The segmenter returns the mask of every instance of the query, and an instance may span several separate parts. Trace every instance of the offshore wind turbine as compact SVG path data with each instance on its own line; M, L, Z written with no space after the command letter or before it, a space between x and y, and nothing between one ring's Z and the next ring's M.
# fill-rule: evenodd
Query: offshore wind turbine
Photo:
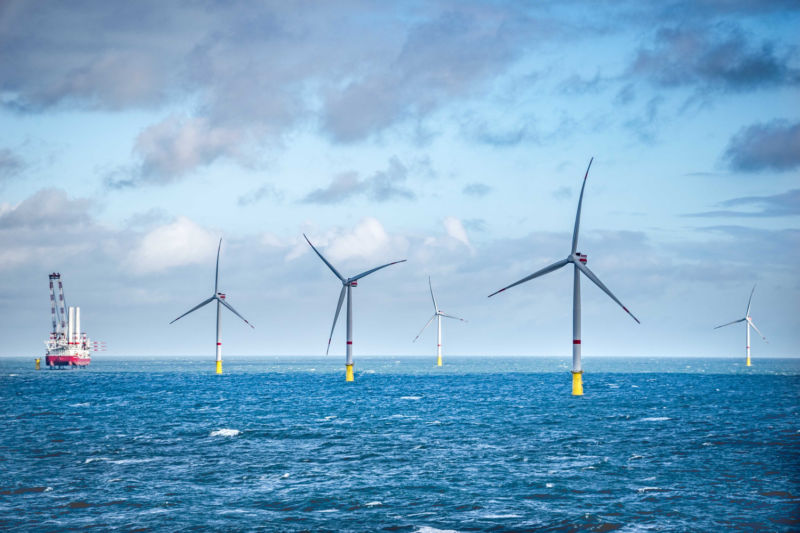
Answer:
M577 251L581 209L583 196L587 178L593 159L591 158L584 177L579 199L575 221L570 255L565 258L491 294L489 297L493 296L510 288L559 269L571 263L574 267L573 286L573 345L572 394L578 396L583 394L581 356L581 309L580 286L580 273L588 278L604 292L638 323L639 321L614 295L586 265L587 256Z
M332 337L346 292L347 297L346 338L346 381L354 381L353 366L352 341L352 302L351 289L357 286L357 281L362 278L383 268L399 263L405 262L405 259L393 262L371 269L349 278L344 278L325 258L313 245L304 233L303 236L314 251L342 283L342 287L339 297L326 351L326 356L329 352Z
M751 366L750 349L750 327L752 326L759 334L765 342L768 342L765 337L761 333L753 322L750 316L750 308L753 295L756 285L754 284L747 306L746 312L744 318L739 319L716 327L713 329L718 329L730 325L742 322L746 322L746 366Z
M424 331L433 320L434 318L437 319L437 327L438 331L437 342L437 366L442 366L442 336L441 319L442 317L454 319L464 322L467 320L461 318L443 313L438 307L432 288L430 276L429 278L429 286L435 312L433 316L432 316L412 342L414 342L421 336Z
M241 319L252 328L255 328L226 301L226 295L218 291L219 265L219 261L222 238L220 238L217 255L214 292L212 296L170 322L170 325L183 317L204 306L213 301L217 301L216 320L216 374L222 374L222 355L220 331L220 324L221 306L224 306Z

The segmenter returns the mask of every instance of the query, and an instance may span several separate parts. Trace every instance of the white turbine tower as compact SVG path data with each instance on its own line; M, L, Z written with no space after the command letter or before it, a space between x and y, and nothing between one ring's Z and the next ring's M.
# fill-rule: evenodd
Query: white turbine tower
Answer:
M329 352L332 337L341 307L346 293L347 297L346 342L346 381L354 381L353 366L352 343L352 306L351 287L357 287L357 281L362 278L383 268L399 263L405 262L406 260L395 261L369 270L347 279L342 276L324 257L313 245L305 234L303 234L304 238L319 257L323 261L342 283L342 288L339 297L326 351L326 356Z
M241 319L252 328L255 328L227 302L225 294L218 292L219 264L219 260L222 238L220 238L218 249L216 264L215 281L214 293L210 297L169 323L172 324L181 318L206 305L211 302L216 300L217 304L216 321L216 374L222 374L222 355L220 331L220 316L221 306L224 306Z
M716 327L713 329L718 329L730 325L742 322L746 322L746 366L751 366L750 349L750 327L752 326L759 334L765 342L768 342L765 337L761 333L753 322L750 316L750 308L753 295L756 285L754 284L747 306L745 317Z
M433 316L432 316L412 342L414 342L421 336L424 331L433 320L434 318L437 319L437 327L438 331L437 342L437 366L442 366L442 336L441 319L442 317L454 319L464 322L467 322L464 319L443 313L438 307L432 288L430 276L429 278L429 286L435 312Z
M576 251L577 247L582 201L588 173L592 163L592 158L587 168L580 194L574 228L570 255L566 258L542 269L488 296L491 297L510 288L559 269L570 263L574 265L573 290L573 344L572 395L583 395L581 356L581 310L580 287L580 274L582 273L594 283L613 300L639 324L639 321L614 295L586 265L587 256Z

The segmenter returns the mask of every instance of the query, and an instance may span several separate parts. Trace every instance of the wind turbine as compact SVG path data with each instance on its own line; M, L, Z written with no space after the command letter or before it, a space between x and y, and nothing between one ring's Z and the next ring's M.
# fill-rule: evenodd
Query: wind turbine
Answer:
M214 293L210 297L169 323L172 324L181 318L206 305L211 302L216 300L217 304L216 335L216 374L222 374L222 355L220 331L220 311L222 306L227 308L252 328L255 328L226 301L226 295L218 291L219 265L219 260L222 238L220 238L217 255L216 265Z
M342 283L342 288L339 297L326 351L326 356L329 352L332 337L346 291L347 297L346 352L346 381L354 381L353 367L352 344L352 306L351 287L357 287L357 281L362 278L383 268L406 261L405 259L393 262L368 270L350 278L345 279L324 257L313 245L305 234L303 234L304 238L319 257L323 261Z
M432 316L412 342L414 342L421 336L424 331L436 317L437 321L437 327L438 331L437 344L437 366L442 366L442 336L441 319L442 317L454 319L466 322L464 319L441 312L437 304L432 288L430 276L429 279L429 286L435 312L433 316Z
M713 329L718 329L730 325L742 322L746 322L746 366L751 366L750 351L750 327L752 326L759 334L765 342L768 342L765 337L761 333L753 322L749 314L752 298L756 285L754 284L747 306L745 317L716 327Z
M586 255L576 251L577 247L582 201L587 178L593 159L591 158L584 177L579 199L574 228L570 255L566 258L548 266L488 296L493 296L510 288L559 269L570 263L574 265L573 288L573 348L572 395L583 395L581 356L581 310L580 287L580 274L582 273L603 291L638 323L639 321L614 295L586 265L587 259Z

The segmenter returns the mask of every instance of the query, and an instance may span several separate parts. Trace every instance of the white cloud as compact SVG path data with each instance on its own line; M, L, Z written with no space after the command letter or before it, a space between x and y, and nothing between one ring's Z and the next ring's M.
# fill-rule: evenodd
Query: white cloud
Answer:
M474 248L470 242L465 229L461 221L455 217L449 216L444 218L443 224L448 235L449 236L463 244L468 248L471 254L475 253Z
M141 274L161 271L176 267L205 262L214 259L218 240L218 235L198 225L187 217L178 217L174 222L156 228L143 236L138 246L130 253L128 258L133 272Z

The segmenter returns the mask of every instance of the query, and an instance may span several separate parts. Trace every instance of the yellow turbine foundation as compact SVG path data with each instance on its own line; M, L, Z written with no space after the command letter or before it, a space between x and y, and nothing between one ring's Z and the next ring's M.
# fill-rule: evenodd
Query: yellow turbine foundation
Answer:
M350 365L346 365L346 382L350 382L354 381L353 366L351 363Z
M748 354L746 361L746 366L751 366L751 362L750 357ZM38 363L37 366L38 368Z
M36 370L40 370L40 358L36 358L35 361L35 368Z
M221 374L223 373L222 368L222 362L223 361L220 360L216 361L216 374Z
M582 371L578 372L572 372L572 395L579 396L583 395L582 376Z
M439 355L437 361L437 366L441 367L442 366L442 359L441 355Z

